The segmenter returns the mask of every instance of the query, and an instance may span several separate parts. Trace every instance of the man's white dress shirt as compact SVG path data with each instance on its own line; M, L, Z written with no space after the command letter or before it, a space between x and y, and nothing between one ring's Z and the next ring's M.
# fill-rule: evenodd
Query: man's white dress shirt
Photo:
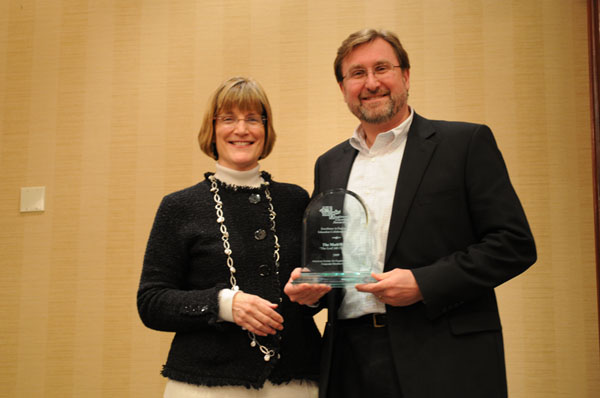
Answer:
M369 215L369 233L372 237L374 257L373 262L373 270L377 273L383 272L388 234L396 185L401 164L406 144L408 131L413 119L414 112L411 108L409 117L399 125L391 130L377 135L373 145L369 148L365 139L365 135L360 126L355 131L349 142L358 152L353 164L347 186L348 190L352 191L362 198L367 208ZM347 287L338 315L342 319L356 318L369 313L386 313L385 304L377 300L374 294L359 292L353 287Z

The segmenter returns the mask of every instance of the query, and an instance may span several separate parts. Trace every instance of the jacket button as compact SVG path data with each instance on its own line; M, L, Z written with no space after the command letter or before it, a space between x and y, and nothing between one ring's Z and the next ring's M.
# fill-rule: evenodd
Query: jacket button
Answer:
M248 199L251 204L257 204L261 201L261 197L260 194L254 193L250 195Z
M254 238L257 240L263 240L267 236L267 232L263 229L259 229L254 232Z
M263 277L269 276L271 273L270 267L267 265L265 264L258 266L259 274L262 278Z

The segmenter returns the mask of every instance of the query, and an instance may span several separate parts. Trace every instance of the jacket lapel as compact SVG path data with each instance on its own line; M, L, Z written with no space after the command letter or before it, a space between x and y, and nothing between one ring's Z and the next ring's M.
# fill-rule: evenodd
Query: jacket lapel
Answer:
M337 161L337 164L333 167L339 171L335 173L331 173L332 178L334 179L330 187L341 187L346 188L348 183L349 178L353 163L358 153L359 152L355 149L347 142L343 149L340 157Z
M317 162L316 169L315 188L313 192L313 197L322 192L335 188L346 188L353 163L358 152L347 142L335 149L335 156L332 156L324 162Z
M437 144L434 140L430 139L434 134L435 130L429 121L421 117L415 113L414 118L407 136L407 142L396 186L386 248L385 267L402 231L408 212L412 204L425 171Z

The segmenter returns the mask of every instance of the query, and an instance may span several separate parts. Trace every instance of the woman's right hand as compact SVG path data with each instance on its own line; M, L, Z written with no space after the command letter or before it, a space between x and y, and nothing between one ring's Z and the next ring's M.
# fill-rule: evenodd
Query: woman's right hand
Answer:
M276 311L277 305L270 302L258 296L241 292L241 291L234 295L232 306L233 319L236 324L249 331L260 336L265 336L269 334L273 335L279 330L283 330L283 317Z

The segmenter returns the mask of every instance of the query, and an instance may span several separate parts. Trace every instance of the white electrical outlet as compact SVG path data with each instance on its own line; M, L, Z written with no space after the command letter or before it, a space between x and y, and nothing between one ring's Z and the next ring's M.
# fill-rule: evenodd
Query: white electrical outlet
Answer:
M41 212L45 210L45 187L44 186L40 187L21 187L20 212Z

